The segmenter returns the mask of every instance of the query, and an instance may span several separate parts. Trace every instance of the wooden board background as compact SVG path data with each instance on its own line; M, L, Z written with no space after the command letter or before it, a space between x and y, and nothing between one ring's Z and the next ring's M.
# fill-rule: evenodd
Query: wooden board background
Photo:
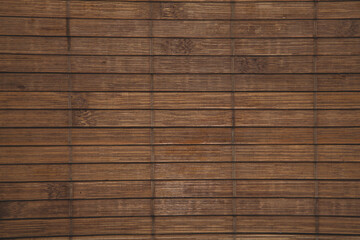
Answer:
M360 240L360 1L295 0L291 1L253 0L201 0L133 1L97 0L0 0L0 239L45 239L54 240L117 239L266 240Z

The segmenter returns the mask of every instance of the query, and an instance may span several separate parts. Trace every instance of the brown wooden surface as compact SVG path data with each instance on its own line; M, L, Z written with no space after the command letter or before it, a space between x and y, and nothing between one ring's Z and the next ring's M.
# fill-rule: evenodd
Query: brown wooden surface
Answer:
M360 206L360 1L266 0L162 0L158 1L128 0L124 1L44 0L0 0L0 239L99 240L132 239L161 240L360 240Z

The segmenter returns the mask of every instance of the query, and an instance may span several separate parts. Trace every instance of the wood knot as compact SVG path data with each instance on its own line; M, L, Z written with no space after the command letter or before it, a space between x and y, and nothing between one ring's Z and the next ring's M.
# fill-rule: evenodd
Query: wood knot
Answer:
M69 186L67 183L48 183L46 187L46 191L48 196L48 199L61 199L68 198L69 196L70 191Z
M246 57L237 57L239 58L235 58L235 67L237 72L244 73L260 73L264 71L266 67L267 63L265 58L261 58L251 57L252 58Z
M80 94L78 93L71 96L71 102L73 107L76 108L88 108L88 103L86 99L84 94Z
M185 54L183 55L191 54L195 46L193 40L189 39L166 39L161 45L162 50L168 54Z
M182 7L180 7L180 5L176 3L160 3L160 12L161 18L184 18L184 12Z
M92 112L88 110L78 110L72 112L73 114L73 124L76 126L96 126L96 121L92 116Z

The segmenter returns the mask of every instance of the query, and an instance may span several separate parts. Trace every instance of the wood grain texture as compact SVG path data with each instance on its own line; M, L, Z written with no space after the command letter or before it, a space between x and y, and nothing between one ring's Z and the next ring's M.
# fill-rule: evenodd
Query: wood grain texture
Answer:
M33 181L67 181L69 177L69 168L67 164L61 165L5 165L0 168L1 173L0 182L10 182Z
M5 109L43 109L47 108L52 109L62 109L68 107L68 94L59 92L46 92L38 93L30 92L22 93L18 92L14 93L6 92L0 92L0 99L2 103L0 108Z
M66 17L66 1L61 0L57 1L51 0L38 1L34 0L26 1L28 0L20 0L15 2L10 0L0 0L0 16L17 16L40 17Z
M44 72L62 73L67 71L67 60L66 56L62 56L32 55L2 55L2 57L0 60L0 71L3 72Z
M32 163L67 163L68 161L69 147L62 146L50 147L41 147L37 146L31 147L19 147L14 146L10 147L1 147L0 156L0 164L19 164L23 163L27 164Z
M65 127L69 126L68 111L44 110L0 110L0 127Z
M358 228L359 224L359 218L339 217L338 218L334 217L323 217L319 218L319 231L320 233L341 234L359 234L359 231L360 232Z
M317 96L317 107L319 108L332 109L354 109L358 108L360 101L360 94L356 92L355 93L347 92L340 92L334 93L326 92L328 93L323 92L325 93L318 93Z
M12 146L19 145L68 145L68 129L53 129L19 128L15 129L0 129L0 145L8 145Z
M318 143L323 144L359 144L360 140L357 136L359 136L360 130L359 128L320 128L318 129L317 130L317 139Z
M360 183L357 181L320 181L319 184L319 197L342 198L359 198L360 194Z
M360 203L359 199L319 199L318 205L319 207L319 213L320 215L341 216L358 216L360 211Z
M318 161L330 161L349 162L356 162L360 161L360 146L355 145L320 145L322 146L318 146Z
M358 110L318 110L317 113L317 122L318 126L359 126L359 124L358 120L360 117L360 111Z
M360 87L360 75L358 74L332 74L334 75L327 74L323 74L325 75L320 75L316 78L318 78L318 90L321 91L359 91Z
M360 4L358 2L346 1L344 2L319 2L318 7L318 17L319 19L326 18L338 19L355 18L360 18L360 15L358 9L360 8Z
M324 56L320 56L318 57L317 58L317 72L322 73L357 73L359 72L360 58L359 56L348 56L340 57Z
M360 40L356 38L345 38L345 39L327 38L321 39L323 38L319 39L318 38L318 43L317 53L320 55L360 55Z
M318 174L318 178L321 179L359 179L360 177L359 168L360 170L360 164L358 163L319 163L317 168Z
M321 37L359 37L360 35L360 20L355 19L357 20L318 20L317 22L318 36Z

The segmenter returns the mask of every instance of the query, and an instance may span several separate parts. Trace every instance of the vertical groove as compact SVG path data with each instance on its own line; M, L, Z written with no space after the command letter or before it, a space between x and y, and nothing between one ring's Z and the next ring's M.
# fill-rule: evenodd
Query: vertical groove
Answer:
M236 159L235 142L235 81L233 75L233 74L230 75L231 83L231 98L232 120L231 138L232 144L231 143L232 156L232 180L233 178L232 185L233 194L232 203L233 225L233 234L234 232L233 239L235 240L236 238L237 230L236 213L237 215L236 206L236 178L235 163ZM233 30L232 32L233 27L234 9L234 2L230 3L231 7L230 24L231 58L231 73L234 73L234 63L235 49L233 35Z
M70 21L70 0L66 0L66 25L67 47L67 69L68 75L67 73L68 87L68 115L69 123L68 134L69 156L69 173L68 171L69 179L69 234L69 239L71 240L73 235L73 225L72 221L73 211L72 201L73 197L73 193L72 172L72 127L73 123L72 118L72 112L71 93L72 89L71 68L71 63L70 59L71 49L71 44Z
M155 194L155 184L154 180L155 176L155 165L154 142L154 109L153 102L154 97L153 95L154 85L153 64L153 56L152 58L153 52L153 20L152 22L153 14L153 5L151 1L150 3L150 18L149 29L150 45L149 52L150 50L149 64L150 70L149 68L150 74L150 110L151 108L150 115L150 124L151 126L150 131L150 135L151 167L151 171L150 175L151 183L151 233L151 239L155 239L155 208L154 204Z
M314 190L315 197L314 195L315 201L314 211L315 219L315 226L316 240L320 239L319 238L319 224L318 201L318 192L317 169L318 154L317 141L317 121L318 123L317 114L317 60L318 49L317 42L317 11L318 13L317 4L317 0L314 0L314 43L313 66L313 76L314 84L313 89L314 87L313 98L314 121L313 135L314 149L314 164L315 192Z

